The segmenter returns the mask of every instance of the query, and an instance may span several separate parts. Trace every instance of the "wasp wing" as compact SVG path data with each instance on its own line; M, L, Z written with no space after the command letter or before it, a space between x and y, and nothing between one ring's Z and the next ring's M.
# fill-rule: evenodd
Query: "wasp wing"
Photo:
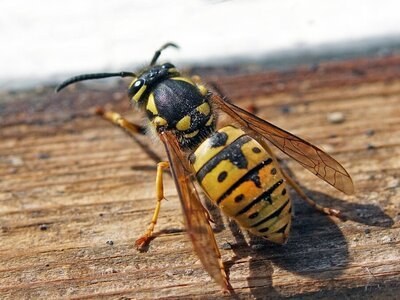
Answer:
M195 251L207 271L211 276L224 290L228 290L229 285L220 254L213 231L206 216L206 212L201 202L193 181L193 175L189 170L185 159L178 146L175 136L169 132L163 132L160 136L165 146L174 180L183 209L185 219L186 229L192 243Z
M328 154L322 150L306 141L268 122L254 115L231 103L226 101L216 94L212 94L211 97L213 102L221 108L227 114L243 126L256 133L269 141L278 148L301 164L305 168L317 176L337 189L347 194L354 194L354 188L352 180L350 176L343 166Z

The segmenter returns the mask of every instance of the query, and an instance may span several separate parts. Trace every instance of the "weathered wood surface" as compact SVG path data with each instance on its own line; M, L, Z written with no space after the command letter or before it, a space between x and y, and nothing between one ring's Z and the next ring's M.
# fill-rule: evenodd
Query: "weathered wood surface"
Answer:
M125 91L126 83L122 82L115 88L98 83L89 87L78 85L58 95L46 88L23 92L2 92L0 100L0 235L0 298L113 298L222 297L220 290L201 267L183 230L180 206L171 177L165 176L165 190L168 201L164 202L156 231L158 236L151 244L147 252L140 253L133 248L134 241L144 230L150 220L155 201L154 193L155 165L149 155L122 131L92 114L91 109L106 104L136 121L141 118L131 113ZM245 298L277 298L283 296L334 298L359 298L365 296L380 298L397 298L400 294L400 78L400 57L392 57L325 64L284 72L275 72L218 78L222 89L241 106L256 105L258 115L319 145L343 163L354 179L357 192L355 196L346 196L332 189L283 155L278 155L312 197L320 203L341 209L349 219L344 222L333 222L306 205L294 194L296 216L289 242L283 246L276 246L247 235L213 209L212 214L217 223L215 230L224 260L237 296ZM161 157L165 157L161 146L144 137L138 139ZM341 112L344 117L343 123L332 123L326 117L333 112Z

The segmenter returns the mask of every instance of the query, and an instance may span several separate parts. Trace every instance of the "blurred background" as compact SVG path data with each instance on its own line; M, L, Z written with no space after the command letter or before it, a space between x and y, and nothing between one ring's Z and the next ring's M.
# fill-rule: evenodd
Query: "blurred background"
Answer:
M28 88L40 84L54 83L70 75L88 72L131 70L146 64L159 46L168 41L174 41L182 47L179 51L168 49L161 59L187 66L199 65L203 66L244 64L253 68L286 68L301 64L317 63L321 60L340 59L371 55L387 55L400 50L400 2L395 0L380 1L374 0L299 1L295 0L267 1L263 0L241 1L195 0L114 1L88 0L50 1L0 0L0 69L0 89Z

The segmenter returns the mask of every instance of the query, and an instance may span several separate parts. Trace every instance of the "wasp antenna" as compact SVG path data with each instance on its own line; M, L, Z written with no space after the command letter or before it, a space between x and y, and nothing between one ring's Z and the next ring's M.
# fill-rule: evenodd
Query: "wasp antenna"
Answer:
M162 47L156 51L151 61L150 66L153 66L156 62L160 55L163 50L169 47L173 47L177 49L179 49L179 46L174 43L170 42L169 42L165 44Z
M81 81L96 79L106 78L111 77L137 77L135 73L129 72L121 71L123 72L111 73L102 73L86 74L75 76L66 80L59 85L57 87L55 91L58 92L67 86L74 83Z

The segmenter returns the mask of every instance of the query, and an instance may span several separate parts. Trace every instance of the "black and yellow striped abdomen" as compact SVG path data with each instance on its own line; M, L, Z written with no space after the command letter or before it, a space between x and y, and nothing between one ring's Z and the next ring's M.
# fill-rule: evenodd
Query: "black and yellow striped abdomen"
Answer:
M195 170L198 181L211 200L226 214L237 221L240 225L256 235L261 236L273 242L284 243L289 235L291 220L291 201L286 190L286 184L277 166L265 149L254 139L243 131L232 126L227 126L217 131L202 143L189 157L190 162Z

